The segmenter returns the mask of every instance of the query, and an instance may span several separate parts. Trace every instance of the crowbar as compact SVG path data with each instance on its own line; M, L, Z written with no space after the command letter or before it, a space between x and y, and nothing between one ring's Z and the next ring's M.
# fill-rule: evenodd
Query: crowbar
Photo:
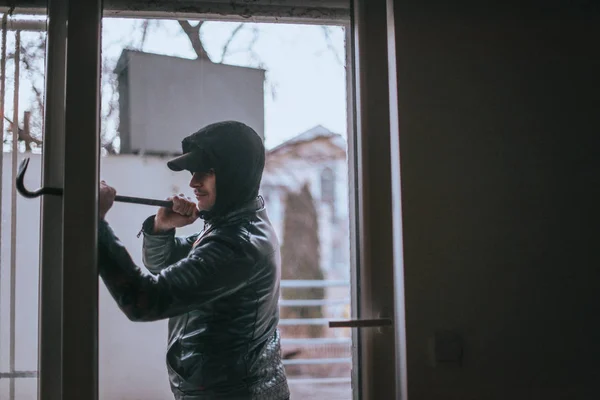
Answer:
M59 188L46 187L42 187L33 191L26 189L24 185L24 176L29 163L29 158L24 158L19 167L16 179L16 188L21 195L27 198L35 198L43 195L47 195L63 196L63 189ZM159 200L144 198L127 196L117 195L115 201L120 202L165 207L172 208L174 202L166 200Z

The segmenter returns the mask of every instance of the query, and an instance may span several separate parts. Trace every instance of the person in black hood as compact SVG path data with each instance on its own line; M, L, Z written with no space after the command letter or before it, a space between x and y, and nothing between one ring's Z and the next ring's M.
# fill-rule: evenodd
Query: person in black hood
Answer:
M114 201L116 190L102 181L99 194L99 246L98 255L100 276L123 312L133 321L169 320L169 336L166 359L171 389L176 400L234 399L239 400L286 400L290 394L281 358L278 302L280 290L281 262L278 239L266 213L264 202L258 193L265 162L265 150L262 140L252 128L237 121L223 121L206 126L182 141L182 154L166 163L174 171L188 171L193 175L190 183L196 197L196 203L182 194L170 198L173 202L172 208L161 208L142 223L144 270L136 265L105 219ZM204 230L187 237L176 237L176 228L191 224L199 218L204 220Z
M169 168L175 171L186 170L196 172L206 172L212 169L219 178L216 183L216 191L219 195L211 210L201 210L201 215L205 220L217 216L225 214L229 211L234 210L257 198L265 162L265 150L262 140L254 130L245 124L234 121L225 121L206 126L197 132L185 138L182 142L183 155L168 162Z

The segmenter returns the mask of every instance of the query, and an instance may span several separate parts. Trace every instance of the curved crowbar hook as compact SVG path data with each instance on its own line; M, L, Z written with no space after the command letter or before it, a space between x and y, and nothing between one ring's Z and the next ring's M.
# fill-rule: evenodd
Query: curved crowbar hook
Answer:
M29 158L25 158L21 163L19 167L16 179L16 187L21 195L27 198L35 198L45 194L56 195L61 196L63 193L62 189L52 188L40 188L34 191L30 191L25 188L24 183L24 176L28 166L29 162Z
M59 188L44 187L31 191L25 188L24 183L24 178L30 159L25 157L21 163L18 170L16 180L16 187L18 191L23 197L30 198L35 198L46 194L59 196L63 196L63 189ZM125 196L117 195L114 201L121 202L130 203L164 207L171 208L173 204L172 201L150 199L144 198Z

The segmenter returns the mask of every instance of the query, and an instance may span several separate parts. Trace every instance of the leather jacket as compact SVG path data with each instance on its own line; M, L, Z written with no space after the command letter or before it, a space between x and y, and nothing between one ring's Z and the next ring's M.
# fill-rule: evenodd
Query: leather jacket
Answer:
M277 327L279 319L278 305L281 265L278 240L266 213L261 197L206 224L203 231L188 237L175 237L175 230L153 235L154 216L149 217L143 224L143 261L149 273L137 266L105 220L99 223L99 264L100 276L124 313L133 321L151 321L169 318L169 336L166 360L172 392L177 400L240 399L281 400L289 398L289 391L281 358L280 339Z

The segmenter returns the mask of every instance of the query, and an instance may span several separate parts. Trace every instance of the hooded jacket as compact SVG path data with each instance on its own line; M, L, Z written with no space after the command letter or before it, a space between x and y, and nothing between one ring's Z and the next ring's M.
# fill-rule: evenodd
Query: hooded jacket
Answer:
M169 319L169 337L166 358L170 384L176 400L237 399L285 400L289 398L289 391L281 358L278 305L281 265L278 241L258 192L264 166L264 146L255 132L236 122L226 122L208 126L183 140L182 147L184 155L193 151L202 156L201 166L216 170L216 203L210 211L200 214L205 222L203 231L187 237L176 237L174 230L153 235L154 216L150 216L143 224L143 260L146 272L135 264L106 221L102 220L99 225L99 268L101 277L122 311L133 321L149 321ZM171 164L171 169L182 169Z

